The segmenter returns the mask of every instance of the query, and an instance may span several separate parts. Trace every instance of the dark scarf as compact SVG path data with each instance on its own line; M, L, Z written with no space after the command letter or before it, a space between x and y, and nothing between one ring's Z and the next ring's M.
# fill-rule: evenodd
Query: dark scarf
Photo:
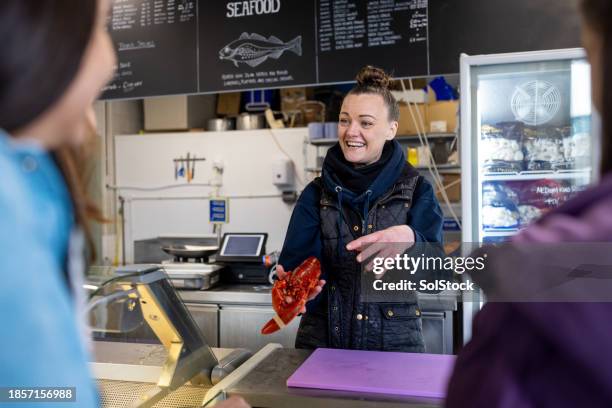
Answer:
M385 143L381 157L377 162L361 167L356 167L345 159L339 144L337 144L330 148L323 163L322 176L323 185L331 194L336 195L338 206L342 215L338 221L338 230L340 234L340 226L344 218L343 203L347 203L357 211L361 211L363 223L367 219L370 203L376 200L389 190L401 175L407 165L417 176L417 171L408 164L402 148L396 140L392 140ZM343 245L342 239L338 251Z
M325 163L328 167L335 182L358 195L366 191L390 159L393 154L395 145L390 141L386 141L380 159L377 161L368 165L356 167L345 159L339 144L334 145L330 150L326 158Z
M343 195L352 206L359 208L367 196L370 201L377 199L390 188L400 176L407 165L406 158L402 148L396 140L392 140L385 143L381 157L377 162L361 167L356 167L345 159L339 144L334 145L328 152L323 164L322 179L325 186L332 194L337 194L340 189ZM412 168L414 175L418 174L417 170Z

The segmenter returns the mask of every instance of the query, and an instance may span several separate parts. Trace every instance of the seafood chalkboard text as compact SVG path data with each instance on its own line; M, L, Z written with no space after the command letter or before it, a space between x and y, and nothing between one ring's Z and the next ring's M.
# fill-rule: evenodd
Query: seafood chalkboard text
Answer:
M226 17L231 18L256 15L269 14L273 14L279 12L281 5L281 0L249 0L245 1L228 2L227 9Z

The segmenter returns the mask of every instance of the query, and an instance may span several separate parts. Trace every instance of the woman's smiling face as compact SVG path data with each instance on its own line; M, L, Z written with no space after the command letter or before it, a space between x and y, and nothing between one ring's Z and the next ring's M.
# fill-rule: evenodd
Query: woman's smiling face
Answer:
M397 131L398 122L389 120L389 112L382 96L375 94L350 94L346 96L343 102L339 119L338 130L340 147L346 160L356 165L367 165L375 162L380 159L385 142L394 138Z

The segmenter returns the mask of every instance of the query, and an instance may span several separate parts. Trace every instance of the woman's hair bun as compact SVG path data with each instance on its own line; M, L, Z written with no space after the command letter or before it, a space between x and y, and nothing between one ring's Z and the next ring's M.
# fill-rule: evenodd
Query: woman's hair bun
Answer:
M354 95L371 94L381 96L388 110L388 116L389 120L398 121L400 113L398 104L391 91L389 88L392 80L390 76L383 70L379 68L371 66L366 66L360 70L356 77L357 85L352 88L347 95Z
M380 68L368 65L362 68L359 72L356 77L357 85L360 87L370 87L388 89L390 84L392 80L390 76L385 73L385 71Z

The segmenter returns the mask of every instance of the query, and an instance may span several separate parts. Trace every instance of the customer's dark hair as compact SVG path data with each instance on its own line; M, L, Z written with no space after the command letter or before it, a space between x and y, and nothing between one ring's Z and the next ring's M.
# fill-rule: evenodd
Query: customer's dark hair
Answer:
M98 0L0 0L0 128L10 133L25 127L54 105L65 93L77 74L96 25ZM81 167L86 161L80 151L66 146L51 152L65 178L71 194L77 223L85 229L91 255L95 256L92 237L86 221L90 218L102 219L101 213L95 204L87 197Z
M0 127L9 132L19 129L38 117L63 94L78 72L82 57L89 42L95 24L97 12L97 0L1 0L0 8Z
M356 76L357 83L347 95L372 94L381 95L388 110L388 119L394 121L399 121L399 105L389 89L392 79L385 71L379 68L368 65L362 68Z
M602 116L601 164L600 171L602 175L612 171L612 118L609 116L612 112L612 0L583 0L581 4L582 14L587 25L596 33L601 36L602 44L601 66L602 78L602 112L600 112Z

